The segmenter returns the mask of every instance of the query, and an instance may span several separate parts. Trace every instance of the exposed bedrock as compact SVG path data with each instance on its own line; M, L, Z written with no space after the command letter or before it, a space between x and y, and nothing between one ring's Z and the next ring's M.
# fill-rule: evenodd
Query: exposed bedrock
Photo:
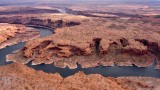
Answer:
M146 46L147 46L148 51L154 54L156 57L158 65L157 64L156 69L160 69L160 47L158 43L154 42L150 42L146 40L142 39L143 40L136 40L139 41L145 45Z
M37 9L39 8L25 7L12 7L12 8L7 10L7 6L6 8L5 6L6 10L2 11L4 10L0 11L0 15L7 15L20 14L37 14L48 13L46 14L53 13L59 13L59 11L58 10L50 9L39 9L41 8Z
M14 44L18 44L17 43L26 41L36 38L40 36L40 33L36 30L35 29L26 27L22 25L18 25L5 23L0 23L0 49L6 47L6 46L10 46Z
M146 67L151 65L154 61L155 57L157 57L157 63L158 61L157 70L160 63L159 58L160 54L160 50L159 46L160 42L159 37L160 39L160 34L155 30L154 26L148 25L143 25L144 23L139 22L129 23L129 21L116 22L116 23L110 20L106 21L100 20L96 20L97 22L95 22L94 19L83 22L80 23L82 24L77 26L71 27L66 27L60 28L55 30L55 34L52 35L47 37L41 38L27 42L27 43L23 49L15 52L14 53L7 56L7 60L10 61L20 62L24 64L28 63L31 60L33 65L44 63L47 64L55 63L55 66L64 68L68 66L70 68L75 68L77 67L77 63L82 65L83 68L93 67L101 65L106 66L111 66L115 65L122 66L130 66L135 65L139 67ZM119 27L114 28L110 28L110 27L113 23L117 26L122 26L122 25L127 23L127 25L123 30L119 30ZM144 28L150 28L147 30Z
M29 17L16 16L13 16L9 17L0 17L0 23L6 23L17 24L21 24L29 26L39 26L48 28L52 29L59 28L63 27L72 26L80 25L80 22L76 21L78 22L74 21L65 21L60 19L56 20L48 19L47 17L42 19L43 18L33 17L35 16L31 17L27 16Z
M57 86L59 86L61 82L64 79L58 74L51 74L45 73L41 71L37 71L26 66L24 66L20 64L10 64L12 65L1 66L0 69L0 86L2 90L28 90L26 89L31 90L55 90Z
M37 71L24 65L18 63L14 63L9 65L4 66L0 66L0 86L2 90L46 90L159 90L160 86L160 79L156 78L142 77L121 77L117 78L109 77L104 77L100 75L96 74L85 75L83 72L79 72L75 74L64 78L59 75L58 73L54 74L49 73L45 73L42 71Z
M41 16L35 14L31 15L33 14L24 15L22 14L18 15L12 15L8 16L4 15L5 16L0 16L0 23L2 23L0 29L3 29L7 34L2 33L0 33L4 35L1 35L0 38L0 48L5 48L3 47L9 46L15 44L17 44L19 42L27 41L34 38L36 38L41 35L40 34L39 32L30 28L24 26L22 25L37 27L43 27L48 28L52 30L56 29L57 28L67 27L79 25L81 24L80 21L77 20L77 18L82 18L87 19L84 17L73 16L73 17L75 20L75 21L70 20L66 20L65 18L71 18L72 16L70 17L66 15L59 15L45 14ZM13 27L7 27L7 24L2 26L3 23L10 23L10 26L13 25ZM16 26L15 24L17 24L17 28ZM50 19L47 18L51 17ZM54 17L55 18L51 18L52 17ZM63 20L62 17L64 18ZM6 27L5 29L3 28ZM8 36L6 35L8 34Z

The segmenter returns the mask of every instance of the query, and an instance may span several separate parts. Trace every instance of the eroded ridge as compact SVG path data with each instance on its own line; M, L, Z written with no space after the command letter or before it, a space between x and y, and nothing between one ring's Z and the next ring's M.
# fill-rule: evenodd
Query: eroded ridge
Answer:
M87 18L88 17L80 16L69 15L61 14L39 14L41 15L35 14L14 14L16 15L12 14L14 15L10 15L8 16L4 15L0 16L0 23L5 23L20 24L30 26L35 26L48 28L53 30L57 28L66 27L74 26L78 25L82 24L81 23L80 24L81 20L86 20Z
M135 65L139 67L146 67L152 64L156 56L158 64L156 68L158 69L160 60L159 61L160 55L160 39L159 41L160 36L159 32L160 28L159 26L150 24L151 23L144 23L141 21L134 21L118 19L113 19L115 20L110 19L106 20L94 19L90 18L90 19L83 21L81 21L81 24L77 26L71 27L66 27L60 28L55 30L55 34L52 35L47 37L41 38L27 42L27 43L23 49L19 51L17 51L12 54L7 56L7 60L10 61L20 62L25 64L31 61L34 65L43 63L48 64L50 64L54 62L55 66L64 68L67 66L70 68L75 68L77 67L77 63L81 64L83 68L93 67L101 65L106 66L112 66L115 64L119 66L130 66Z
M45 73L42 71L37 71L24 65L18 63L14 63L9 65L3 66L0 67L0 86L2 90L27 90L52 90L140 90L159 90L160 86L160 79L148 77L121 77L117 78L109 77L104 77L100 75L96 74L85 75L83 72L79 72L73 75L69 76L65 78L61 77L58 73L54 74Z
M28 41L28 40L36 38L40 36L40 33L36 30L35 29L26 27L22 25L18 25L5 23L0 23L0 49L5 48L3 47L14 45L12 44L17 44L19 42Z

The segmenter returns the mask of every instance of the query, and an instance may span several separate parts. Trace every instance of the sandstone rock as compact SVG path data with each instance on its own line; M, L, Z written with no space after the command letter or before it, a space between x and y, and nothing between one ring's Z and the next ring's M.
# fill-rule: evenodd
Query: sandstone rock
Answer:
M0 43L1 43L7 40L7 38L15 36L16 32L18 32L18 28L14 25L9 24L5 23L1 23L0 26Z
M122 86L122 88L130 90L144 90L142 89L147 90L159 90L160 88L158 81L159 83L159 79L156 79L148 77L118 77L120 78L116 78L115 80L118 84Z
M70 26L74 26L82 24L80 22L84 20L87 20L88 18L84 16L78 16L62 14L14 14L12 15L1 15L0 18L0 23L8 23L17 24L21 24L29 26L35 26L48 28L52 30L52 29L64 27Z
M11 64L13 65L1 66L0 69L0 84L1 90L27 90L25 89L32 90L55 90L60 84L63 79L59 74L48 74L41 71L36 71L26 66L19 64Z
M32 28L29 28L22 25L9 24L5 23L1 23L0 26L0 49L5 47L8 46L15 44L17 44L19 42L27 41L31 39L37 38L40 34L38 31Z
M126 90L122 88L121 85L119 85L115 82L107 78L103 77L102 76L97 74L98 75L85 75L84 73L80 72L81 73L77 73L74 75L70 76L66 78L64 78L64 79L60 85L57 89L60 90Z
M117 78L109 77L104 77L100 75L96 74L86 75L82 72L79 72L73 75L69 76L65 78L62 77L58 74L45 73L41 71L37 71L33 69L19 63L15 63L8 65L4 66L0 66L0 89L5 90L27 90L25 89L32 90L76 90L159 90L160 88L160 79L156 78L142 77L121 77Z
M33 7L29 7L21 6L19 7L15 6L17 7L13 6L6 6L2 7L4 8L0 7L0 15L6 15L21 14L35 14L48 13L46 14L53 13L59 13L59 11L55 9L50 9L52 8L48 9L50 8L46 9L48 8Z
M54 62L55 66L62 67L64 67L63 68L67 66L71 68L75 68L77 67L77 63L81 64L83 68L94 67L99 65L108 66L112 66L115 64L119 66L132 66L133 64L139 67L146 67L152 65L152 64L156 55L157 59L158 58L160 57L160 51L159 47L160 43L160 34L156 31L158 31L160 27L158 26L153 26L152 24L148 23L144 23L141 21L137 21L133 20L131 23L130 20L115 19L113 19L104 20L91 18L86 21L81 20L81 24L76 26L70 27L66 27L60 28L55 30L55 34L51 36L46 37L33 40L28 42L25 46L21 51L23 59L27 61L32 60L32 64L50 63ZM18 59L12 57L16 57L16 53L7 56L7 60L14 61L12 60L16 61ZM112 28L113 23L116 27ZM119 27L124 27L126 28L121 28ZM157 28L157 30L154 29Z

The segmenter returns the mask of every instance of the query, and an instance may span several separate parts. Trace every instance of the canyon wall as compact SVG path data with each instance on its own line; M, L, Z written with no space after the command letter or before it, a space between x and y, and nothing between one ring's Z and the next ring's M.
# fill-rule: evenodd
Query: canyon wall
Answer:
M70 68L77 68L77 63L82 65L83 68L95 67L100 65L105 66L111 66L115 65L122 66L131 66L135 65L139 67L146 67L152 65L156 56L158 64L156 68L159 69L160 47L159 45L160 43L159 37L160 39L159 29L160 27L157 25L153 25L149 23L145 23L142 21L117 19L111 20L113 19L103 20L90 18L90 19L81 22L81 24L76 26L70 27L66 27L60 28L55 30L55 34L50 36L38 39L33 40L28 42L23 49L19 51L7 56L7 60L10 61L20 62L25 64L32 60L32 65L42 64L40 63L50 64L54 62L55 66L64 68L68 66ZM17 57L21 57L20 59Z

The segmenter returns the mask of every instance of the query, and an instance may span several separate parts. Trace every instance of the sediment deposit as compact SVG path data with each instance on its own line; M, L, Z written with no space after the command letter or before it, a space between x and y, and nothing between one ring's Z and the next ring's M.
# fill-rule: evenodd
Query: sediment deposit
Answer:
M80 72L65 78L61 77L58 73L54 74L49 73L45 73L41 71L37 71L26 66L21 64L16 63L0 67L0 89L5 90L45 90L43 89L48 90L159 90L160 88L160 79L155 78L143 77L122 77L116 78L108 77L104 77L100 75L96 74L86 75L82 72Z
M5 23L0 23L0 49L5 48L3 47L14 45L12 44L17 44L19 42L27 41L38 37L40 34L38 31L32 28L26 27L22 25L18 25Z
M160 62L159 57L160 59L160 35L159 33L160 29L159 25L153 25L152 23L140 21L133 20L113 19L96 19L90 18L85 20L85 19L79 21L82 24L71 27L66 27L60 28L55 30L55 34L51 36L46 37L33 40L28 42L22 50L14 52L13 54L7 56L8 61L20 62L25 64L32 60L32 65L42 64L40 63L50 64L54 62L55 66L64 68L67 66L70 68L77 68L77 63L81 64L83 68L93 67L101 65L106 66L112 66L115 64L119 66L130 66L135 65L139 67L145 67L150 66L154 61L154 59L156 56L158 64L156 68L158 68Z

